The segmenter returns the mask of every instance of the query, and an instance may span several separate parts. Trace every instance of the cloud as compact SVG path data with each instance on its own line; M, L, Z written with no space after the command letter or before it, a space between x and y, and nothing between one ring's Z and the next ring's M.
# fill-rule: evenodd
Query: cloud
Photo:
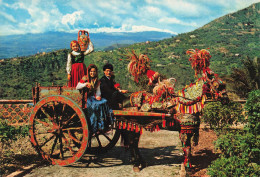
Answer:
M130 18L134 12L131 2L114 0L108 1L95 0L90 3L86 3L86 1L84 0L80 0L76 1L70 1L67 5L71 7L74 11L85 11L84 16L81 17L83 18L81 21L81 26L86 26L90 28L96 28L97 26L93 24L97 24L101 27L117 27L121 26L125 19Z
M89 32L94 33L105 32L109 33L114 32L134 32L151 31L156 31L165 32L173 34L177 34L177 33L166 29L162 29L148 26L142 25L131 25L123 24L121 27L117 28L111 27L107 27L95 28L89 29Z
M8 20L9 21L13 22L13 23L17 22L12 15L5 13L0 11L0 16L2 16Z
M197 1L191 2L193 1L183 0L146 0L147 3L151 5L157 6L164 10L168 11L169 14L175 14L175 15L184 17L186 16L190 17L191 16L202 16L200 15L207 11L209 11L201 4L197 3Z
M158 8L153 6L148 6L145 8L143 9L147 11L147 13L149 13L151 15L159 15L163 12Z
M66 28L66 26L61 27L61 21L62 15L58 8L52 1L44 2L40 0L24 0L26 1L22 1L11 4L9 4L9 7L14 10L13 11L15 14L16 10L23 10L27 12L28 16L23 18L26 18L22 21L24 22L19 21L15 24L14 29L16 27L22 31L26 31L28 33L39 33L49 31L55 31L58 29Z
M207 11L207 9L202 6L195 3L193 3L182 1L175 1L173 4L171 0L164 0L165 6L172 10L172 11L174 14L178 14L178 16L195 16L197 17L204 13L201 13Z
M71 14L67 14L62 17L61 23L65 25L69 24L74 25L75 23L76 22L82 20L82 15L85 13L81 10L79 11L74 12Z
M132 9L132 5L131 2L127 1L115 0L110 0L108 1L97 1L96 6L97 9L102 9L106 12L112 12L114 14L127 14L130 12L127 10Z
M173 34L177 34L177 33L166 29L162 29L153 27L145 26L134 26L136 25L132 26L132 31L134 32L149 31L156 31L167 32Z
M0 35L7 34L15 34L23 32L26 33L39 33L49 31L62 31L71 32L80 29L88 29L94 32L123 32L151 30L166 31L173 33L188 31L192 30L228 13L247 7L255 2L259 2L259 0L217 0L146 0L142 1L136 0L109 0L111 1L97 0L93 1L87 0L50 0L46 1L40 0L30 0L16 1L0 0L0 12L1 22Z
M99 24L96 22L95 21L93 25L98 26L99 28Z
M225 0L217 0L219 1L214 1L214 4L217 5L222 5L220 6L228 8L233 7L233 9L237 9L236 10L244 8L254 3L259 3L259 0L246 0L248 1L242 0L227 1Z
M198 25L194 22L190 23L184 22L176 18L171 18L166 17L159 19L158 23L159 21L159 23L172 24L178 24L186 26L198 27Z
M234 12L238 10L240 10L249 6L254 3L259 3L259 0L235 0L231 1L223 0L217 0L219 1L214 1L214 5L216 5L222 7L224 13L227 14L225 13L230 13Z
M160 17L165 15L165 12L161 9L157 7L153 6L142 6L138 7L132 14L134 18L140 21L148 21L150 20L155 21Z
M24 34L28 32L22 29L17 29L19 28L12 26L14 25L3 25L2 27L1 25L0 31L0 35L4 35L19 34Z

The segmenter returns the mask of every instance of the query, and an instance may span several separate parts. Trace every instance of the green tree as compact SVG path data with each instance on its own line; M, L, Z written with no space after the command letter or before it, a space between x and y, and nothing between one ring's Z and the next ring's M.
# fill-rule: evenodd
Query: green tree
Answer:
M247 57L243 62L243 67L241 68L233 68L231 75L226 78L227 81L235 93L241 97L246 98L249 92L260 88L260 58L257 58L257 57L252 60L251 59Z
M223 131L223 127L228 128L234 124L238 124L237 123L242 121L244 118L242 115L242 108L241 104L232 102L227 105L223 105L219 102L214 102L210 103L207 103L204 109L203 110L203 114L202 119L205 123L209 124L210 128L215 130L216 131Z

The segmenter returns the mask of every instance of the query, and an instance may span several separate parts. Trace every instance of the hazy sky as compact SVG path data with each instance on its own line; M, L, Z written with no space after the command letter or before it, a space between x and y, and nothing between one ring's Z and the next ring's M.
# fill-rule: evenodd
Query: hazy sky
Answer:
M149 31L163 31L175 34L191 31L206 24L215 19L222 16L247 7L256 2L260 2L260 0L0 0L0 35L20 34L29 33L40 33L50 31L76 32L80 29L88 30L90 32L126 32Z

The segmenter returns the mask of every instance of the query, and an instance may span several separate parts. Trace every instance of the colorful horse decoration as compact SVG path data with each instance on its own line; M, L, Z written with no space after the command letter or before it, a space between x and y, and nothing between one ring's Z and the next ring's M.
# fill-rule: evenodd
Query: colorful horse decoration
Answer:
M139 141L139 137L143 130L143 129L153 131L158 130L161 128L167 128L168 130L179 131L179 136L183 146L184 156L184 163L185 167L191 168L191 144L198 145L199 135L200 117L205 104L206 100L210 99L211 100L220 101L224 104L229 102L225 88L225 83L209 68L211 56L208 51L204 49L200 50L191 50L191 49L186 52L191 55L189 61L190 61L193 69L195 70L195 77L202 73L202 77L198 78L195 83L191 83L179 91L175 91L175 87L176 79L173 78L161 80L159 76L153 83L154 85L152 93L147 91L139 91L131 94L128 106L124 106L124 110L146 111L158 112L172 115L172 119L166 119L164 116L161 121L151 119L139 119L139 121L133 120L122 120L118 119L117 124L121 124L120 129L139 133L132 142ZM151 70L150 65L151 60L149 59L147 55L140 54L139 57L132 50L132 55L129 57L130 61L128 68L129 72L134 76L134 80L137 84L142 75L148 77L147 71ZM129 145L130 149L133 148L131 151L135 162L134 167L139 168L144 164L138 149L138 143L134 143L134 146ZM126 128L134 124L134 129Z
M152 86L155 81L156 83L159 76L159 73L152 70L151 69L150 63L151 61L147 55L141 54L140 54L138 58L137 56L133 50L132 50L131 54L129 51L128 60L130 60L130 61L127 68L129 72L134 78L135 83L139 83L140 78L145 75L148 79L149 80L148 84Z

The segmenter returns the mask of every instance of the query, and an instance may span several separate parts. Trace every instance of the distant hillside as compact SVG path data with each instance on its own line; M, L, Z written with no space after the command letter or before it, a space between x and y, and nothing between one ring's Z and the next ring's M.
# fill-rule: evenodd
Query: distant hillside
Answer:
M241 67L241 60L247 57L252 59L260 56L259 44L260 14L260 2L235 13L224 16L213 21L198 29L191 32L182 34L162 40L148 43L138 43L122 48L123 47L106 52L102 51L97 51L85 57L85 65L92 63L97 65L99 69L99 76L102 76L102 66L108 62L113 64L115 69L116 80L121 83L122 87L131 91L141 90L135 86L127 71L127 67L128 61L118 59L125 59L127 53L133 49L138 53L147 54L152 61L151 68L168 77L174 77L177 79L176 90L181 88L194 81L194 72L191 68L186 51L189 49L208 49L211 53L212 57L210 66L213 71L221 76L228 74L232 67ZM0 75L2 79L0 81L0 98L20 99L19 98L27 99L31 97L31 87L37 82L44 86L48 86L52 83L55 85L66 85L66 74L65 70L66 60L68 50L64 49L44 54L38 54L33 56L10 59L0 61Z
M158 45L151 50L149 46L145 49L148 54L161 53L160 60L156 57L150 57L158 60L162 64L166 64L173 63L174 65L180 63L185 64L185 66L190 67L190 65L185 54L186 50L191 48L196 49L208 49L211 53L212 57L211 62L211 68L221 75L227 74L230 72L230 68L235 67L240 67L242 58L248 57L252 58L260 56L259 29L260 31L260 2L235 13L229 14L215 20L198 29L188 33L181 34L173 38L162 40L157 43L153 43L150 45Z
M0 59L7 58L18 57L32 55L43 52L48 52L66 48L69 49L70 41L77 40L77 33L52 32L47 32L49 33L34 34L16 35L0 36ZM107 47L114 45L125 44L130 44L148 41L156 41L171 37L173 34L163 32L149 31L144 32L128 33L125 32L111 33L90 33L90 38L94 45L96 50L102 50Z
M128 47L130 44L116 44L103 48L104 51L109 51L114 50L120 48Z

